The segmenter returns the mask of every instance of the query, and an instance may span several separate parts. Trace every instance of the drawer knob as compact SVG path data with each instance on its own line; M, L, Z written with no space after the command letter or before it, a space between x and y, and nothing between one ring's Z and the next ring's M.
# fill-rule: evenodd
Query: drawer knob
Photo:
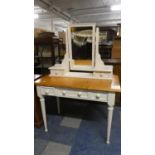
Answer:
M80 96L81 98L82 93L80 92L77 94L79 98Z
M48 95L49 91L50 90L45 90L45 94Z
M63 90L62 95L65 96L66 94L65 90L64 92Z
M96 96L96 99L99 99L100 97L100 95L98 93Z

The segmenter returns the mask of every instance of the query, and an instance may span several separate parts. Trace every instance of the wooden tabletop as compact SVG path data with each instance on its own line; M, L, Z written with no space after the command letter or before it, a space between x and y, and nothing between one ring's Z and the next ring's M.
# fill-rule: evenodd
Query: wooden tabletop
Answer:
M119 92L121 91L119 81L119 79L117 75L113 75L113 79L112 80L94 79L85 78L67 77L57 77L46 75L42 77L35 81L35 85L38 86L55 87L69 88L78 89L90 90L99 91L115 92Z
M43 75L40 74L34 74L34 81L38 79Z

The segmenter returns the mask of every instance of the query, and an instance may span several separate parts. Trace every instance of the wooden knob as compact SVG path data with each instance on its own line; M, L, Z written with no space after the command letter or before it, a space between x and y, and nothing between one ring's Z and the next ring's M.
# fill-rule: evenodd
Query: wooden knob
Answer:
M96 96L96 99L99 99L100 97L100 95L98 93Z
M83 94L80 92L77 94L78 96L79 97Z
M65 97L66 94L65 90L64 92L63 90L62 95L64 95Z
M49 90L46 90L45 93L47 96L49 92Z

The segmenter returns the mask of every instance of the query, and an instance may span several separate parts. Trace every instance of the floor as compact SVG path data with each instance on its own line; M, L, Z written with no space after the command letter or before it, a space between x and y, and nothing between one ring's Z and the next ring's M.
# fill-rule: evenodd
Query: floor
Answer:
M116 107L114 111L112 128L111 137L111 142L108 146L105 142L106 136L106 122L107 116L106 118L107 111L106 104L100 104L96 102L81 101L68 99L61 99L61 115L58 115L57 112L56 104L47 104L50 103L56 103L54 99L48 99L47 97L46 101L47 105L46 104L48 114L47 116L48 122L48 128L49 130L46 134L43 127L34 129L34 154L37 155L121 155L121 121L120 117L121 109L120 107ZM53 105L53 107L48 107L49 105ZM49 109L54 109L52 111L48 110Z

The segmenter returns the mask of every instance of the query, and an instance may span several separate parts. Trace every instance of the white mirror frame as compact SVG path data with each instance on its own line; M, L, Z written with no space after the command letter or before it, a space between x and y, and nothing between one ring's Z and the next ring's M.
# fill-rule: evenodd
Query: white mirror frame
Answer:
M92 38L94 45L93 43L92 58L92 66L78 65L74 65L72 58L71 41L70 27L69 28L67 32L66 39L66 53L64 58L61 64L56 64L53 66L49 67L50 72L50 76L57 76L72 77L87 78L102 79L106 79L111 80L113 77L113 66L109 65L105 65L101 58L100 54L99 53L99 28L96 28L95 30L95 24L79 24L79 28L80 27L84 25L88 27L91 26L93 26L93 40ZM77 28L77 23L76 26ZM78 72L75 71L77 70ZM81 71L83 72L80 72Z
M93 71L95 64L95 32L96 24L94 23L83 23L85 24L79 23L81 24L71 24L68 28L68 38L69 48L68 46L69 50L68 49L69 53L69 58L70 70L74 70L85 71ZM72 48L71 33L71 28L74 27L92 27L92 64L90 65L76 65L75 66L74 61L72 57Z

